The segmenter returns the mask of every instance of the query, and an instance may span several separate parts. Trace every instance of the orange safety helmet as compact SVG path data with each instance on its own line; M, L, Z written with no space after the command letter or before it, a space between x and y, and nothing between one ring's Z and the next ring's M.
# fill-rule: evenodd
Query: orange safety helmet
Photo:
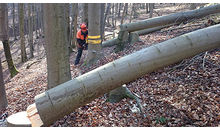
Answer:
M84 33L87 29L87 27L85 23L81 23L80 26L81 29Z

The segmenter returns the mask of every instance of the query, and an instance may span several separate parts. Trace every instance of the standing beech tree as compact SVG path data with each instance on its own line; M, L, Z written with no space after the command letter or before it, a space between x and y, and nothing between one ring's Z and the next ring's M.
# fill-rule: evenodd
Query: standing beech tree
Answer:
M34 57L33 50L34 52L33 39L33 19L32 21L33 15L30 14L32 14L31 10L31 6L29 2L28 5L28 11L29 21L28 19L29 23L28 26L29 24L29 38L30 52L30 58L33 58Z
M100 26L100 5L97 3L89 3L88 8L89 23L88 32L88 44L89 42L88 49L88 53L86 63L88 65L94 62L101 57L101 43Z
M69 60L69 58L67 36L67 28L66 9L66 4L60 3L52 4L54 3L51 3L47 4L43 4L43 11L44 27L46 47L47 68L48 72L48 84L47 89L50 89L54 87L71 79Z
M25 42L24 27L24 4L22 3L19 4L20 10L19 16L20 24L20 30L21 44L20 42L21 46L21 62L23 62L23 63L27 61L27 56L26 51L25 44L24 40Z

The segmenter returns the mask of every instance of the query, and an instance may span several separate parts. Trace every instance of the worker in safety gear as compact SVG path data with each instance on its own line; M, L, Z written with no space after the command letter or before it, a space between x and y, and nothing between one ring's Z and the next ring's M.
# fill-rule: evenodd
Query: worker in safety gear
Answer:
M88 39L88 31L87 27L85 23L81 23L80 25L80 29L77 33L76 36L77 40L78 52L76 57L75 64L73 65L77 65L79 62L81 58L83 50L88 50L88 41L87 43Z

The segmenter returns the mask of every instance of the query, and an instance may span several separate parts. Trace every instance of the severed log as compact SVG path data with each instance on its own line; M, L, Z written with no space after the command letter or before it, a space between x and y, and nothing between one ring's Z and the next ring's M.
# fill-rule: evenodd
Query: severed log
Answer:
M163 42L158 44L153 45L149 47L136 52L109 63L71 80L40 94L35 97L36 111L34 115L39 115L40 120L44 124L39 123L39 119L35 120L30 115L28 119L32 118L32 124L39 124L36 126L48 126L57 120L68 114L72 112L76 109L92 101L102 95L112 90L138 78L148 73L150 73L164 67L178 62L182 60L193 56L205 51L220 47L220 25L216 25L207 28L198 30Z
M196 18L201 17L212 14L220 12L220 4L216 5L214 5L203 8L190 11L183 12L179 13L176 13L168 15L157 17L141 21L130 23L128 23L117 26L117 29L120 31L126 31L131 32L145 29L155 27L169 24L177 22L181 22Z
M117 39L118 38L114 38L114 39L109 40L102 43L102 47L110 47L114 45L116 45Z
M156 27L146 29L133 32L131 33L136 33L140 36L141 35L145 35L152 32L163 29L164 28L174 25L176 24L167 24L169 25L164 25Z
M132 44L138 41L139 41L139 36L141 35L145 35L152 32L163 29L164 28L174 25L175 24L168 24L170 25L166 25L150 28L146 29L133 32L130 33L129 38L130 43ZM170 30L180 29L188 27L197 26L201 26L204 24L193 24L195 25L191 25L180 27L169 29L163 31L159 31L161 32L172 31ZM177 22L176 24L178 24Z
M164 25L156 27L146 29L133 32L130 32L129 35L129 42L132 44L138 41L139 40L139 36L141 35L145 35L152 32L168 27L173 25L174 24L170 24L168 25ZM109 40L102 43L102 47L110 47L117 44L117 38L115 38L110 40ZM126 40L125 38L124 40Z

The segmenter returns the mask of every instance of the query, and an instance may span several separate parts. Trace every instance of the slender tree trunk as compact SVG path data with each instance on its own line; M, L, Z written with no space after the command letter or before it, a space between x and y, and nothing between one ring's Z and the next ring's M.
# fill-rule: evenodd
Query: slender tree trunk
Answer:
M4 85L4 80L2 71L1 58L0 61L0 109L3 109L1 108L5 109L6 108L8 103L7 100L6 93Z
M125 13L127 16L128 12L128 3L125 3Z
M29 39L30 53L30 58L33 58L34 57L33 50L34 52L33 39L33 29L32 18L34 17L31 16L32 12L31 11L31 6L29 2L28 4L28 9L29 21L29 25L28 23L29 27Z
M70 69L69 60L68 46L67 37L67 28L66 8L68 7L64 6L67 4L60 3L52 4L53 3L48 4L44 3L43 5L44 13L44 22L46 46L47 69L48 71L48 82L47 89L50 89L54 87L71 79Z
M24 4L23 3L19 3L20 7L20 14L19 18L20 20L20 30L21 44L20 42L21 46L21 62L23 62L23 63L27 61L27 57L26 53L25 42L24 27L24 9L23 11L24 7Z
M88 28L89 25L88 24L88 3L83 3L82 5L83 9L82 22L85 22Z
M196 55L205 51L217 48L220 46L220 38L218 34L220 34L220 25L216 25L207 28L198 30L166 41L149 47L136 52L109 63L67 82L45 92L36 96L35 98L35 102L40 118L45 126L49 126L51 124L55 121L72 112L76 109L92 101L102 95L114 89L132 81L148 73L150 73L164 67L178 62L182 60ZM33 120L32 125L35 123Z
M115 22L115 28L117 26L116 23L117 23L116 18L116 17L118 10L118 3L116 3L115 6L114 18Z
M102 33L101 38L101 40L103 40L105 35L104 36L105 32L104 34L105 26L105 22L109 11L110 3L108 3L106 9L105 15L103 21L99 22L102 24L101 35Z
M132 7L131 12L129 22L130 23L131 23L133 15L134 9L134 3L132 3L132 5L131 9Z
M7 25L5 21L6 21L6 15L8 15L7 11L6 10L7 6L6 8L6 4L1 3L0 20L1 23L0 28L0 32L2 33L0 37L2 41L4 49L5 55L9 70L10 70L11 77L14 77L18 72L15 66L12 58L10 49L9 40L8 34Z
M105 34L104 35L105 22L106 22L105 19L104 14L105 16L105 3L100 3L100 28L101 40ZM106 12L107 14L109 13L107 12Z
M115 27L115 22L114 21L115 17L114 12L114 5L116 4L112 3L112 25L114 29Z
M119 3L118 15L118 19L120 19L120 15L122 3Z
M75 8L76 6L76 10L74 14L74 25L73 36L73 40L72 47L74 44L74 48L77 44L76 36L77 32L77 23L78 9L78 3L74 3L76 4Z
M150 3L149 5L150 13L149 18L152 18L153 16L153 11L154 3Z
M69 4L70 3L66 3L66 11L65 14L66 12L67 25L66 23L67 27L66 25L67 29L67 42L69 43L68 48L69 48L69 52L72 52L72 50L70 46L71 45L70 36L70 14L69 9L70 11Z
M135 3L133 5L133 16L134 20L136 18L138 18L138 11L137 13L138 9L138 5L139 4Z
M146 3L146 13L149 13L149 3Z
M121 24L123 24L124 16L125 16L126 6L124 6L124 7L121 20Z
M74 17L76 9L76 3L72 3L71 5L72 7L71 14L71 18L72 18L70 22L71 22L70 25L70 30L68 31L70 31L69 35L70 39L69 37L70 41L69 39L69 45L70 47L68 48L72 48L72 45L75 45L73 44L72 43L73 39L72 41L73 37L73 33L74 25L73 26L74 21Z
M15 3L13 3L13 7L12 11L13 15L13 32L14 40L17 40L16 36L15 27Z
M37 30L37 24L36 11L36 6L33 2L32 6L32 10L34 10L34 14L33 17L34 21L33 22L35 30L36 39L38 39L38 30L37 32L38 28Z
M102 56L101 49L101 44L100 27L100 7L98 3L89 3L88 7L89 15L89 25L90 25L88 29L88 34L89 32L88 39L88 56L87 54L86 64L89 65L97 60Z

